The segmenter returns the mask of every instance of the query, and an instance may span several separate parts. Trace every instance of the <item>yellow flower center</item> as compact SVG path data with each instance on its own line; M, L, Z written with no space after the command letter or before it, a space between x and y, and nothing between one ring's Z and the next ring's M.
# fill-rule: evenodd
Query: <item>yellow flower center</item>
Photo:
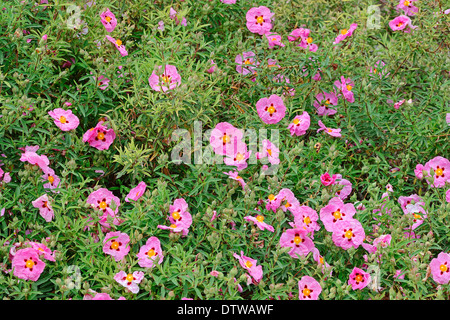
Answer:
M274 36L274 38L272 38L272 41L276 41L277 40Z
M355 278L355 279L357 282L361 282L363 279L362 275L358 274L357 275Z
M297 118L293 120L293 123L296 125L301 121Z
M60 122L63 124L65 124L67 120L65 120L67 119L63 116L60 117Z
M342 29L341 32L342 36L343 35L347 34L348 30L346 29Z
M170 78L167 76L162 76L162 78L165 83L169 83L170 82Z
M180 213L177 211L173 212L172 215L173 219L177 220L180 219Z
M48 179L49 182L52 183L54 182L54 177L53 176L49 176Z
M176 229L174 228L177 228L176 224L172 224L171 223L170 228Z
M237 175L235 179L237 180L242 179L242 177L238 176Z
M324 258L322 257L319 258L320 264L324 264Z
M242 161L244 158L244 154L240 153L237 153L236 156L236 160L238 161Z
M111 244L111 248L115 250L117 250L119 247L119 242L115 241L114 240Z
M436 169L435 173L438 177L439 176L443 175L443 170L441 168L437 168L439 169Z
M375 69L372 71L376 74L377 73L377 69Z
M287 208L291 207L291 204L288 202L286 202L285 207Z
M105 134L102 132L98 132L97 137L100 141L101 140L105 139Z
M257 16L257 22L258 24L262 24L264 21L264 20L263 16L259 16L258 18Z
M330 102L328 98L325 102L326 104L330 104Z
M423 218L419 215L415 213L413 214L415 215L413 215L415 219L420 219Z
M304 219L304 223L308 225L312 222L311 221L310 217L305 217Z
M299 244L302 242L302 238L300 236L296 236L295 238L294 236L294 243L298 245Z
M272 150L271 149L267 149L267 153L271 156L272 156Z
M257 221L259 222L263 222L264 220L264 216L260 215L259 214L256 218Z
M44 249L42 248L38 248L38 251L44 252Z
M275 107L271 106L266 110L271 114L272 114L276 111Z
M275 199L275 196L272 194L270 194L268 198L271 202L272 201Z
M251 261L246 261L245 265L249 268L251 268L253 265Z
M222 138L223 142L226 143L230 142L230 137L228 135L224 135Z
M307 43L310 44L314 41L313 40L312 37L308 37L307 39Z
M353 235L352 231L350 230L349 230L345 232L345 237L349 239L351 239Z
M332 129L327 129L328 132L332 132Z
M109 23L111 21L111 17L107 16L106 15L105 20Z
M342 218L340 217L342 216L340 211L339 209L333 213L333 217L337 220Z
M116 42L117 45L120 46L122 45L122 41L119 39L117 39Z
M152 250L149 250L147 254L149 258L150 257L153 257L155 254L155 250L151 249Z
M251 59L246 59L244 62L245 65L252 64L254 63L249 60Z
M403 6L409 6L410 5L410 1L406 0L406 2L405 0L403 4L405 5Z
M107 207L107 203L104 201L102 201L99 205L99 206L101 209L105 209Z
M35 263L31 260L27 260L26 263L26 267L30 269L34 267Z
M126 280L129 282L133 281L133 279L134 279L132 274L128 274L126 277Z
M304 296L309 296L311 292L310 289L306 288L304 288L303 291L302 290Z
M446 265L442 264L441 266L440 264L440 271L445 272L447 271L448 267Z
M351 91L353 87L351 85L347 85L346 87L348 91Z
M400 22L397 24L397 27L401 27L403 24L404 23Z

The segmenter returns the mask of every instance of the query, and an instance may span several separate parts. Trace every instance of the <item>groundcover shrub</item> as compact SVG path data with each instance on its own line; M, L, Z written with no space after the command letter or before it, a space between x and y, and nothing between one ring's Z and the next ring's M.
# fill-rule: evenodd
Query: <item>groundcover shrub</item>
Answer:
M449 216L450 188L449 100L450 86L450 12L444 1L411 0L407 1L218 0L154 1L10 1L1 1L0 46L0 144L1 148L0 187L0 296L6 299L246 299L303 299L448 299L450 294Z

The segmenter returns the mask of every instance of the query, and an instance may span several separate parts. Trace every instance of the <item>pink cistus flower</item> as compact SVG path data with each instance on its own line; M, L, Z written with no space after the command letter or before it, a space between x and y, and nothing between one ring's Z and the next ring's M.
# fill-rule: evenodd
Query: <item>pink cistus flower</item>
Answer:
M318 300L318 296L319 296L322 290L321 286L320 286L319 282L312 277L308 276L303 276L298 283L299 291L299 300Z
M297 211L300 205L299 201L291 190L287 188L282 188L277 196L280 200L279 205L283 212L285 212L288 210L293 214Z
M417 204L410 204L406 205L406 213L404 214L409 214L413 215L413 225L411 226L411 230L414 230L422 224L427 217L427 213L426 211L421 205Z
M249 10L246 14L246 21L247 19L246 26L250 32L260 34L258 35L263 35L269 32L272 28L271 19L274 14L267 7L263 6L254 7Z
M288 37L289 42L294 42L298 40L300 40L297 46L307 49L312 52L316 52L318 48L318 46L317 45L313 43L313 39L310 35L310 30L305 28L297 28L292 31Z
M60 178L56 175L54 170L49 167L47 167L43 169L43 173L44 173L41 177L41 179L45 182L47 182L42 186L45 188L49 189L53 189L57 188L60 182Z
M107 233L103 241L103 253L110 255L117 261L122 261L127 254L129 253L130 249L129 243L130 241L128 234L117 231L115 232L111 232Z
M286 84L290 84L290 80L287 76L280 74L279 74L273 78L273 81L276 83ZM283 95L289 94L290 96L294 96L295 94L295 89L286 85L284 85Z
M358 220L354 219L348 220L340 220L335 223L332 235L332 239L336 246L340 247L346 250L353 246L354 248L358 248L363 242L365 238L365 232L361 224Z
M381 79L382 78L386 75L389 75L389 73L386 74L386 70L385 72L384 67L386 65L382 60L378 60L374 65L373 67L370 67L370 74L377 76Z
M139 293L139 283L143 280L144 276L144 272L140 271L136 271L132 273L133 274L129 273L128 274L124 271L120 271L114 276L114 280L115 280L121 285L126 288L131 292L135 294Z
M434 281L439 284L448 284L450 280L450 254L444 252L440 252L437 258L433 258L430 264L431 273Z
M331 115L335 114L338 110L330 108L330 106L336 106L338 103L338 98L336 94L332 92L329 93L325 92L324 93L320 93L315 96L315 100L313 104L316 109L319 116L324 116Z
M39 155L35 152L39 149L39 146L37 146L31 147L27 146L21 156L20 161L25 162L27 162L33 165L37 165L43 170L48 167L49 163L50 163L48 157L45 155Z
M394 108L398 110L400 107L405 101L405 99L399 101L395 103L394 104Z
M282 99L282 98L277 95L273 94L268 98L263 98L259 100L256 104L257 113L263 122L267 124L273 124L277 123L284 118L286 112L286 108Z
M169 210L170 215L169 216L169 220L171 224L170 226L158 225L157 227L161 229L170 230L174 232L182 232L182 235L185 236L188 234L189 230L188 230L192 223L192 218L191 214L187 211L188 209L188 205L184 199L180 198L175 200L173 205L170 205Z
M292 249L288 252L291 257L295 258L299 258L299 256L305 256L314 249L314 245L313 241L307 236L307 231L299 227L287 230L281 235L279 243L281 247L289 247Z
M97 78L93 76L94 82L98 81L97 85L99 89L104 90L106 90L107 89L109 85L110 79L109 79L102 75L101 75Z
M343 186L342 189L339 190L334 194L342 200L344 200L351 194L352 190L352 184L349 180L345 179L343 179L341 174L336 174L336 179L333 185L339 185Z
M262 142L262 148L261 152L257 152L256 155L256 159L262 159L266 157L268 157L269 162L273 165L276 165L280 163L279 155L280 151L278 147L269 140L265 138Z
M126 202L130 202L130 200L136 201L145 193L147 185L146 184L144 181L141 181L136 187L131 189L129 193L126 197L125 200Z
M276 195L276 197L274 194L270 194L267 200L265 200L266 206L266 210L270 211L271 209L274 213L280 206L281 202L283 198L283 196Z
M335 81L334 84L341 93L339 96L342 94L345 100L346 100L351 103L355 102L354 95L352 91L352 90L355 84L354 83L351 79L347 79L343 76L341 76L341 81Z
M332 175L334 176L329 176L331 175L327 172L323 174L320 177L321 182L324 186L328 186L334 184L337 178L337 175L335 174Z
M429 173L424 177L429 178L433 181L431 182L427 179L426 179L427 183L433 188L438 188L445 187L446 182L450 184L450 161L444 157L438 156L429 161L425 164L423 169ZM431 168L434 172L434 176L431 176L430 173Z
M402 209L405 214L409 212L408 211L406 207L407 205L414 204L422 206L426 205L425 204L421 197L416 194L413 194L407 197L405 196L400 196L398 199L398 203L399 203Z
M447 113L446 116L446 121L449 126L450 126L450 113Z
M104 26L107 31L108 32L112 32L115 28L117 24L117 20L114 14L107 8L105 11L100 14L101 22Z
M424 166L421 164L417 164L415 168L414 173L417 178L417 179L422 180L423 178L423 172Z
M33 207L38 208L39 210L40 215L44 218L46 222L51 222L54 216L54 212L49 202L48 195L44 194L32 202Z
M374 253L376 252L378 248L382 247L383 248L388 247L390 244L392 239L391 235L382 235L380 236L374 240L372 245L367 243L361 243L362 247L370 253Z
M357 24L356 23L352 23L347 31L347 29L342 29L337 37L336 37L334 42L332 43L335 44L336 44L351 36L356 28L357 28Z
M449 188L446 192L446 200L449 204L450 202L450 190Z
M293 120L288 126L288 128L290 131L291 136L295 136L293 135L300 136L306 134L306 133L310 126L310 118L309 114L305 111L302 111L304 112L300 115L295 116Z
M54 123L63 131L69 131L77 128L79 124L79 118L75 115L73 114L71 110L65 110L61 108L57 108L47 113L54 119Z
M340 132L341 132L341 129L339 128L335 129L326 127L322 122L320 119L318 122L320 128L316 131L318 132L323 130L328 134L331 136L336 137L340 137L342 136Z
M139 266L146 268L153 268L155 264L160 264L163 262L164 258L162 251L160 242L158 238L152 235L146 242L146 244L141 247L137 256L139 260L138 261Z
M105 188L100 188L89 195L86 201L92 207L100 211L101 213L100 221L99 223L104 226L109 228L107 221L108 216L115 218L113 224L118 225L120 224L118 219L115 217L118 212L120 204L120 199L113 194L112 192ZM111 206L114 201L115 210L113 210Z
M118 49L120 53L123 57L128 55L128 53L125 47L120 39L116 39L108 35L106 35L107 40L108 40Z
M221 0L222 3L227 4L235 4L237 0Z
M234 253L233 254L234 257L239 260L240 265L245 269L256 282L259 282L262 278L263 274L262 267L261 265L257 265L257 260L251 258L243 255L245 254L241 250L240 257L238 254Z
M24 248L26 249L21 249L16 252L12 260L12 267L14 275L21 279L34 281L38 280L46 265L44 262L40 260L37 250L30 248Z
M327 205L320 210L320 218L324 225L326 230L330 232L333 232L337 223L341 221L353 220L353 217L357 211L352 203L343 204L345 203L338 197L334 197L329 201Z
M238 172L236 171L229 171L228 173L226 172L222 172L225 174L229 176L229 178L230 178L239 182L243 189L245 189L244 188L246 184L242 177L240 177Z
M173 90L174 89L181 84L181 76L178 72L176 67L172 65L165 65L163 70L163 66L158 66L152 73L148 80L151 88L156 91L161 92L159 91L165 92L169 90Z
M320 230L320 227L318 223L319 217L317 211L307 206L303 205L297 207L293 213L294 217L294 224L295 226L304 230L312 235L316 231Z
M39 255L40 258L43 258L42 257L47 260L55 262L55 259L52 251L46 246L40 243L36 242L28 242L28 241L24 244L29 245L31 245L31 248L35 250Z
M398 5L396 6L397 10L398 11L403 10L404 14L408 16L414 16L420 10L415 6L412 3L418 0L400 0Z
M215 61L211 59L210 61L211 65L211 67L210 68L206 70L206 72L211 74L215 72L217 68L217 66L215 62L213 62Z
M9 172L5 173L0 167L0 185L1 187L2 183L7 183L11 182L11 177ZM1 163L0 161L0 165L2 165Z
M238 140L235 146L235 152L232 156L228 154L223 160L226 165L232 166L236 166L238 171L240 171L244 169L248 166L247 161L248 160L250 156L252 151L248 151L247 149L247 145L243 142Z
M252 74L256 74L256 72L255 68L259 66L259 62L254 58L256 56L254 52L250 51L246 52L242 52L244 53L237 55L235 59L235 63L237 64L236 69L237 72L243 75Z
M244 220L253 222L260 230L269 230L270 232L274 232L274 227L264 222L265 217L263 215L259 214L258 215L254 217L252 216L246 216L245 215Z
M406 33L410 33L412 29L418 28L416 27L418 26L413 26L409 17L404 15L400 15L389 22L389 24L390 28L394 31L402 30Z
M239 129L236 128L231 124L227 122L219 122L211 132L210 139L210 144L216 154L221 155L234 155L236 151L236 146L237 142L243 138L243 132Z
M278 34L274 33L266 33L265 36L268 41L268 45L270 49L274 48L276 46L285 47L285 45L281 42L282 38L282 36Z
M100 121L96 126L97 127L92 128L85 132L83 136L83 142L88 142L90 146L91 146L99 150L107 150L115 139L116 135L113 129L109 129L103 125L104 121Z
M355 267L349 276L348 284L351 285L353 290L357 289L361 290L367 286L370 282L371 278L370 274L366 272L361 269Z
M330 266L325 260L323 256L322 256L317 248L313 248L313 260L317 262L319 266L322 266L322 273L324 273L326 268L329 268ZM331 276L332 274L332 270L331 270L329 275Z

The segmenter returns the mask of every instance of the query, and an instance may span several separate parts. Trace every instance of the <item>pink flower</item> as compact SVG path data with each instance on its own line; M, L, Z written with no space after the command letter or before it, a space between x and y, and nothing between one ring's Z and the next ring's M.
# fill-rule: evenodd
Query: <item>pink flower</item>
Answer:
M450 113L446 113L446 121L449 126L450 126Z
M114 14L108 9L100 14L101 22L104 26L106 28L107 32L112 32L115 28L117 24L117 20Z
M128 54L127 49L126 51L125 47L120 39L116 39L108 35L106 35L107 40L114 44L114 45L119 51L122 56L127 56Z
M394 108L398 110L400 107L405 101L405 99L399 101L394 104Z
M115 280L120 284L126 288L131 292L135 294L139 293L139 284L142 280L144 277L144 272L140 271L136 271L132 273L128 274L123 271L119 271L114 277Z
M293 135L300 136L306 134L306 133L310 126L310 118L309 114L305 111L303 111L302 115L298 115L294 117L293 121L287 126L290 131L291 136L295 136Z
M342 136L340 132L341 132L341 129L339 127L338 129L328 128L323 124L321 120L319 120L318 123L320 128L316 131L318 132L323 130L328 134L331 136L336 137L340 137Z
M310 31L309 29L299 28L297 28L292 31L288 37L288 40L291 42L297 41L299 39L304 39L308 38Z
M270 211L271 209L274 213L280 206L281 202L283 198L283 195L279 195L275 196L274 194L270 194L267 200L265 200L266 204L266 210Z
M157 66L156 70L154 70L152 74L149 78L149 84L152 89L156 91L160 91L165 92L169 90L172 90L181 84L181 77L177 70L176 66L170 65L165 65L162 71L163 66Z
M304 230L309 233L309 232L314 233L314 231L319 231L320 227L317 221L318 221L319 217L316 211L308 206L302 205L303 206L298 206L296 210L293 212L294 218L294 224L295 226Z
M247 19L246 25L250 32L260 34L258 35L263 35L269 32L272 28L271 19L274 14L267 7L263 6L254 7L249 10L246 15L246 21Z
M280 162L279 155L280 151L277 146L267 139L262 140L262 148L261 152L257 152L256 154L256 158L258 159L262 159L263 158L268 157L269 162L274 165L279 164Z
M431 262L430 263L431 272L433 279L436 283L443 284L448 284L450 280L450 254L442 252L440 252L437 258L433 258Z
M264 123L269 124L274 124L278 122L285 117L286 108L282 99L282 98L274 94L267 98L263 98L259 100L256 104L257 111L259 116Z
M103 125L104 121L100 121L96 126L97 127L92 128L85 132L83 136L83 142L88 142L91 146L100 150L107 150L113 142L116 136L116 135L113 129L109 129Z
M396 6L397 10L398 11L403 10L405 15L410 16L414 16L420 10L412 4L414 2L418 0L400 0L398 5Z
M318 296L319 296L322 290L321 286L320 286L319 282L312 277L308 276L303 276L299 282L298 281L299 293L299 299L302 300L318 300Z
M337 191L335 195L339 197L342 200L344 200L351 194L352 190L352 184L349 180L345 179L343 179L341 174L336 174L336 179L335 183L332 184L335 185L341 185L344 187L343 188Z
M370 282L371 278L370 274L360 269L355 267L349 276L348 284L350 284L351 285L353 290L357 289L361 290L367 286Z
M329 202L327 206L323 207L320 211L320 218L324 225L326 230L330 232L333 232L337 223L341 221L353 220L353 217L357 211L352 203L343 204L345 203L338 197L333 197Z
M373 67L370 68L370 73L373 75L378 75L380 79L384 77L385 75L389 75L389 73L386 74L386 71L382 69L384 69L385 64L382 60L378 60Z
M260 215L254 216L256 217L251 216L247 216L243 218L245 219L243 220L250 221L256 224L256 225L260 230L264 230L266 229L272 232L274 232L274 227L264 222L264 216L259 214Z
M314 244L311 239L307 235L307 231L303 230L303 228L298 227L286 230L281 236L279 243L281 247L291 247L291 250L289 251L289 255L294 258L299 258L299 254L305 256L314 249Z
M354 95L352 91L352 90L354 86L354 82L350 79L349 78L347 79L343 76L341 76L341 81L335 81L334 84L341 93L339 96L342 94L345 100L346 100L351 103L355 102Z
M418 180L419 178L419 180L423 179L423 172L424 166L421 164L417 164L415 168L414 173Z
M286 188L282 188L277 196L280 200L280 206L284 213L288 210L292 213L294 214L299 208L300 204L298 200L290 189Z
M43 169L43 173L45 173L40 177L46 182L43 186L44 188L53 189L57 188L60 182L60 179L50 167L47 167Z
M33 165L37 165L43 170L48 167L49 163L49 159L44 155L39 156L36 152L39 148L39 146L31 147L26 146L24 154L23 152L20 159L20 161L24 162L28 162Z
M263 274L262 267L261 265L257 266L257 260L251 258L244 255L242 250L240 256L233 252L233 256L238 259L240 264L253 278L256 282L259 282L262 278Z
M446 201L450 203L450 189L448 189L446 193Z
M425 177L430 177L430 169L433 169L434 173L433 177L434 179L433 183L429 182L426 178L427 183L433 188L434 187L438 188L445 187L446 182L450 184L450 161L444 157L438 156L425 163L424 170L428 171L428 175Z
M112 192L105 188L100 188L89 195L86 202L92 205L90 206L94 208L101 212L100 224L108 228L110 227L107 221L108 216L114 218L113 224L117 225L121 224L120 223L116 216L120 205L120 199L113 194ZM111 206L114 202L115 209L113 210Z
M324 273L326 268L329 268L330 266L325 260L323 256L322 256L317 248L313 248L313 258L318 264L322 266L322 273ZM330 276L332 275L332 271L330 271Z
M138 261L139 266L146 268L153 268L156 263L160 264L163 262L164 258L161 247L159 239L157 237L151 236L147 241L145 245L141 247L137 256L139 260Z
M321 182L324 186L328 186L334 184L337 178L337 176L335 173L332 177L327 171L326 173L322 174L320 178Z
M110 255L117 261L122 261L127 254L129 253L130 249L129 243L130 241L128 234L117 231L115 232L111 232L107 233L103 241L103 253Z
M240 141L243 137L243 132L227 122L219 122L211 132L210 139L210 143L215 153L221 155L234 155L236 152L236 147L237 141Z
M336 106L338 103L338 98L335 93L331 92L330 93L324 92L325 93L320 93L315 96L314 106L317 110L318 115L321 116L332 115L338 112L334 109L330 109L330 105Z
M158 26L157 29L163 31L164 31L165 27L164 23L162 20L158 22Z
M389 22L390 27L393 31L402 30L407 33L411 32L411 29L414 29L418 26L412 26L410 18L404 15L400 15Z
M206 72L211 74L215 72L217 68L217 66L215 62L213 62L215 61L211 59L210 62L211 62L211 66L210 68L206 70Z
M357 28L357 24L356 23L352 23L354 24L351 24L348 30L347 29L343 29L341 30L339 35L336 37L334 42L332 43L335 44L336 44L342 41L348 37L350 37L353 33L353 31Z
M71 110L67 110L67 111L61 108L58 108L48 112L49 115L54 119L54 123L63 131L69 131L77 128L79 124L79 120L78 117L73 114Z
M412 214L413 216L413 225L411 226L411 230L414 230L418 227L423 223L425 218L427 218L427 213L423 207L419 204L409 204L407 205L406 206L406 210L405 214Z
M275 33L266 33L265 35L268 41L268 45L270 49L274 48L276 46L284 47L285 45L281 42L282 38L282 36Z
M249 51L247 52L243 52L242 55L237 55L235 59L235 63L237 64L236 69L237 72L243 75L246 75L251 73L254 74L256 73L255 67L259 66L259 62L256 61L254 57L255 57L255 53L251 52L253 51Z
M32 201L33 208L34 207L39 209L39 211L40 215L44 218L46 222L51 222L54 216L54 212L49 202L49 200L46 194L44 194L44 195L38 198L34 201Z
M222 172L225 174L229 176L229 178L230 178L239 182L243 189L245 189L244 188L246 184L242 177L240 177L238 172L236 171L229 171L228 173L226 172Z
M19 278L26 280L37 281L44 269L46 264L40 260L37 250L30 248L24 248L26 249L21 249L16 252L12 260L12 264L13 274Z
M192 223L192 218L191 214L186 210L188 210L188 206L185 200L181 198L174 200L174 205L169 206L170 210L169 220L172 224L169 226L157 225L158 228L167 230L168 229L174 232L182 232L183 236L185 236L188 234L189 230L188 230Z
M279 74L273 78L273 81L276 83L288 84L290 83L290 79L286 76L281 74ZM284 87L283 95L289 94L290 96L294 96L295 94L295 89L286 85Z
M354 248L358 248L363 242L365 238L365 233L363 227L359 221L354 219L348 220L340 220L335 223L332 236L332 239L336 246L340 247L346 250L353 246Z
M381 236L380 236L373 241L373 245L366 243L361 243L362 247L370 253L374 253L376 252L378 248L382 247L384 248L390 245L392 237L390 236L392 235L383 235Z
M94 81L98 81L97 85L99 89L104 90L106 90L107 89L109 85L110 79L109 79L104 76L100 75L97 80L95 77L93 77Z
M55 262L55 257L54 259L53 253L48 247L40 243L36 242L28 242L25 244L31 245L31 248L37 251L37 252L41 257L42 255L44 259Z
M235 153L232 155L228 154L226 158L224 158L224 163L227 165L232 166L236 166L238 171L240 171L246 168L247 166L247 162L246 162L250 156L252 151L247 151L247 145L243 142L238 140L235 146Z
M227 4L235 4L237 0L221 0L222 3Z
M405 214L408 213L406 206L410 204L414 201L414 204L422 206L426 205L425 204L425 202L423 202L422 198L416 194L411 194L413 195L407 196L409 197L401 196L398 198L398 202L401 206L402 209Z
M141 181L135 188L131 189L129 193L126 197L125 200L126 202L130 202L130 199L136 201L145 193L147 185L146 184L144 181Z

